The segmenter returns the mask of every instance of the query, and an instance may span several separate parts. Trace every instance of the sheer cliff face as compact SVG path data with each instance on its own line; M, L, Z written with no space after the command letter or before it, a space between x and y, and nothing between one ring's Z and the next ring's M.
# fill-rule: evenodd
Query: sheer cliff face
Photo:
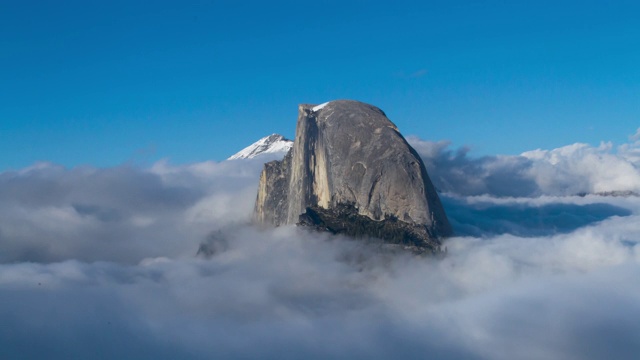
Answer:
M300 105L296 134L293 147L284 160L267 163L261 176L255 214L258 222L275 225L295 224L308 208L334 209L342 204L352 204L359 214L378 222L392 216L408 224L426 227L429 234L435 237L450 235L451 229L437 194L428 176L423 162L381 110L373 106L354 101L333 101L320 106Z

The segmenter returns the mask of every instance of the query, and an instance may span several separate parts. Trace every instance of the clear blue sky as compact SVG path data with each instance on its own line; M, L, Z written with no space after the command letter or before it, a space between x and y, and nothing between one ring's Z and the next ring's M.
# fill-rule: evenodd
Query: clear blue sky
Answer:
M176 163L223 159L259 138L274 132L293 137L298 103L320 103L332 99L351 98L371 103L383 109L405 135L416 135L429 140L449 139L456 145L470 145L477 154L515 154L535 148L552 148L576 142L598 143L602 140L621 143L640 126L640 1L418 1L414 2L332 1L245 1L15 1L0 1L0 170L21 168L41 160L69 166L111 166L129 162L146 164L164 157Z

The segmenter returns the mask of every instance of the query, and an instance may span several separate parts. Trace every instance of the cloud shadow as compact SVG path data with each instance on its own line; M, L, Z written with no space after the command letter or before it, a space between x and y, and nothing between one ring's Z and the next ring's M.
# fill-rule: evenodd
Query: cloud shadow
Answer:
M554 203L536 206L531 204L523 203L497 204L489 202L470 203L461 199L443 196L442 200L448 217L457 236L488 236L504 234L510 234L524 237L545 236L563 233L569 233L575 230L604 220L613 216L629 216L633 212L624 208L605 203L581 204Z

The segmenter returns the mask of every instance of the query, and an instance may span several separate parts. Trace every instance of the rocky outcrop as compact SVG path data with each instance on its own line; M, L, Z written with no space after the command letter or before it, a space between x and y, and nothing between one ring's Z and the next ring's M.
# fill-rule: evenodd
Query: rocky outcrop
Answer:
M327 230L350 235L371 236L395 242L402 232L410 242L428 248L434 248L440 244L439 239L453 233L437 194L429 178L422 160L381 110L373 106L355 101L339 100L317 106L309 105L300 105L294 145L283 160L267 163L261 175L255 210L255 218L259 223L275 225L295 224L312 225L322 228L325 223L340 224ZM358 230L352 229L348 224L359 223Z

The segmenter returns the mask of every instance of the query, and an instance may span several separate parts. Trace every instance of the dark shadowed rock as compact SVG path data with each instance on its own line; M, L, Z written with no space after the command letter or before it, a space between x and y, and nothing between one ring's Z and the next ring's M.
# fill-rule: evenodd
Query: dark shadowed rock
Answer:
M438 196L428 176L422 160L381 110L373 106L355 101L339 100L317 106L300 104L296 135L293 147L282 161L274 161L266 164L261 176L255 210L255 217L258 222L277 226L298 223L348 235L376 237L394 243L414 245L434 249L440 244L439 238L450 235L452 231Z

